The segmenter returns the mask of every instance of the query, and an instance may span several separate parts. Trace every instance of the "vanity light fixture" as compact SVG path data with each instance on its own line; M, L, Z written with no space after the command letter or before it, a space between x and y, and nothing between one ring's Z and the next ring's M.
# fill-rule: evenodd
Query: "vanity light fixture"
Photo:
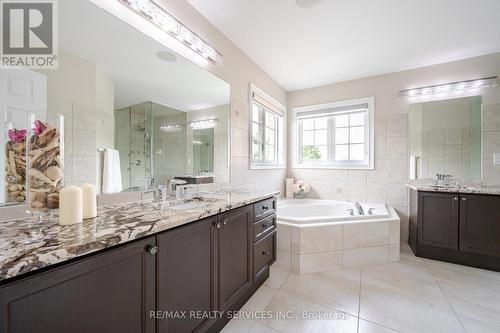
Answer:
M403 98L407 97L410 98L414 98L438 95L452 94L472 90L484 88L497 86L498 82L496 75L495 77L490 77L484 78L450 83L423 87L405 90L399 92L398 97Z
M176 124L177 125L164 125L160 126L160 130L167 133L176 132L177 132L181 131L182 127L181 126Z
M188 123L188 126L192 128L193 129L205 129L212 128L216 127L218 123L218 119L207 119L205 120L193 121Z
M216 65L222 64L223 57L215 48L210 45L199 36L166 11L153 0L117 0L121 3L135 12L139 14L158 27L205 59Z

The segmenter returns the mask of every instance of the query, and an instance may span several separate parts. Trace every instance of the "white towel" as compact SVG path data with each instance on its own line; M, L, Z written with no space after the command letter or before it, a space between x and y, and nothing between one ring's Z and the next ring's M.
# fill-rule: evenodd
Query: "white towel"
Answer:
M410 168L409 172L410 174L410 179L412 180L416 180L417 178L417 161L418 157L413 155L411 155L409 160Z
M114 149L105 149L104 154L103 177L102 193L106 194L115 193L121 192L123 190L122 185L119 151Z

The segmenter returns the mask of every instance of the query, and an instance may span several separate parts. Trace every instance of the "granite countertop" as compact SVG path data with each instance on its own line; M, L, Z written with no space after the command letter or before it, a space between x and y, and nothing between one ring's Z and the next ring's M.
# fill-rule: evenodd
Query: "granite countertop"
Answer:
M262 200L279 194L279 192L255 192L243 190L233 190L226 192L213 192L201 193L188 199L163 203L161 209L151 201L105 206L98 208L98 218L86 220L80 224L69 226L61 226L56 219L38 224L41 228L33 226L28 219L23 219L0 222L0 284L11 278L104 249L163 231ZM34 232L41 232L42 236L39 240L34 242L30 237Z
M500 187L471 186L463 187L457 188L459 187L443 187L430 185L426 185L408 184L408 187L412 188L418 191L432 192L451 193L476 194L500 195Z

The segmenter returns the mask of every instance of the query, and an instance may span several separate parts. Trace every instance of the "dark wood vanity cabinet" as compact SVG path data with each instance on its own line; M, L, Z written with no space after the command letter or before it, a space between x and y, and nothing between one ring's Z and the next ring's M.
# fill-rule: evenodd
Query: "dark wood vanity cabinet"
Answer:
M216 274L218 302L217 310L222 311L226 311L249 290L252 282L251 255L252 238L251 231L252 207L246 207L225 213L220 216L220 220L216 225L216 247L215 252Z
M156 329L156 321L149 319L148 314L156 309L156 259L154 255L156 240L155 236L79 260L0 288L0 333L44 333L69 332L74 333L107 332L134 333L154 333Z
M424 192L419 197L420 202L418 216L419 216L418 231L418 240L419 244L455 250L458 250L458 227L459 205L459 199L458 195L440 193Z
M254 217L255 206L263 204L259 202L194 222L88 256L0 286L0 333L57 333L61 332L82 333L151 333L218 332L229 320L228 314L217 317L217 311L237 311L269 276L269 268L276 256L275 212L263 214L264 218L256 221ZM253 230L257 222L261 227L260 231ZM275 199L265 201L275 205ZM255 242L254 234L260 235Z
M461 195L460 208L460 251L485 255L500 257L500 196L488 195L471 195Z
M214 283L212 254L214 250L214 239L212 234L214 226L219 220L218 216L190 224L158 235L158 252L157 259L158 267L157 294L158 310L161 314L158 323L158 332L165 333L190 332L201 331L211 324L207 317L195 318L191 316L181 317L175 317L175 312L189 314L190 311L197 311L208 312L215 309L215 300L213 296ZM162 314L172 314L171 319Z
M418 191L410 188L410 245L414 253L418 256L482 268L500 271L500 195L444 193Z

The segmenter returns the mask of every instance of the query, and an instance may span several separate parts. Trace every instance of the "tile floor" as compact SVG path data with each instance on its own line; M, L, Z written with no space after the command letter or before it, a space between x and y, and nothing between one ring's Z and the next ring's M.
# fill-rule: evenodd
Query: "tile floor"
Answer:
M500 273L414 257L409 247L406 245L401 247L401 258L399 262L304 275L297 275L276 269L272 269L270 278L243 307L245 313L255 313L261 317L249 319L233 319L221 332L228 333L250 332L254 333L301 332L313 333L336 332L349 333L353 332L366 333L411 332L489 333L500 332ZM288 319L280 319L269 314L284 314ZM321 319L304 319L314 315L321 315Z

